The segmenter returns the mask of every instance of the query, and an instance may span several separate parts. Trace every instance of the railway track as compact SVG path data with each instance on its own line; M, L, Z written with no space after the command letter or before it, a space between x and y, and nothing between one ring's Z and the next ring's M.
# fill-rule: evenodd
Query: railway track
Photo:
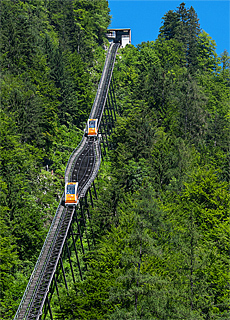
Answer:
M75 207L64 207L63 204L64 193L59 205L40 254L28 284L16 314L13 320L36 319L40 319L42 314L44 305L60 258L62 253L65 242L72 223L73 216L75 211ZM100 143L100 138L83 136L81 142L71 155L66 168L65 175L65 182L72 181L78 181L79 194L79 198L84 197L88 189L94 180L100 167L101 158ZM117 51L119 44L111 44L108 50L103 71L94 102L89 118L94 118L98 119L98 128L99 128L105 105L112 76L113 69Z

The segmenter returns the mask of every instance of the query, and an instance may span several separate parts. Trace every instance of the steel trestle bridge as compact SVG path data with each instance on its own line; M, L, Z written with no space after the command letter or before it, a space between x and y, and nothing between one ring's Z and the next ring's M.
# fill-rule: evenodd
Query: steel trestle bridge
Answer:
M94 181L97 175L102 157L106 153L106 149L110 147L108 137L114 128L117 110L114 92L113 79L112 75L116 56L119 44L112 43L108 50L104 67L92 109L89 118L98 119L99 137L87 137L84 135L79 145L73 152L69 159L65 173L65 182L78 181L79 203L77 207L65 207L64 202L64 193L54 217L40 254L31 276L16 314L13 320L20 320L29 319L33 320L50 319L55 319L53 307L59 300L60 292L64 290L68 293L68 280L71 276L71 281L83 280L84 276L84 271L87 270L87 265L83 258L86 250L90 250L94 244L94 238L92 233L89 240L88 234L91 233L90 224L89 200L93 207L93 198L98 198Z

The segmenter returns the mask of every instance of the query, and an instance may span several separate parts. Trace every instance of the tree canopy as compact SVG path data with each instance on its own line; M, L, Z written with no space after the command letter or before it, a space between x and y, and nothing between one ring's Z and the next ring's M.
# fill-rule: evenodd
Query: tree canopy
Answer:
M96 183L98 198L90 209L92 230L96 244L93 250L86 253L88 268L83 281L70 282L68 295L61 292L60 298L63 308L54 310L55 319L173 319L216 320L229 318L229 255L229 117L230 57L226 49L219 57L216 53L216 43L200 26L198 17L193 7L187 8L183 1L177 9L166 12L156 40L141 43L136 47L129 45L119 50L113 74L116 87L115 93L119 111L115 129L109 139L113 147L103 161ZM2 0L0 5L1 13L1 127L0 205L1 253L0 265L1 301L0 313L3 319L12 319L17 309L64 189L64 172L69 156L82 138L84 126L92 106L104 64L108 42L105 35L111 19L107 1L64 0Z

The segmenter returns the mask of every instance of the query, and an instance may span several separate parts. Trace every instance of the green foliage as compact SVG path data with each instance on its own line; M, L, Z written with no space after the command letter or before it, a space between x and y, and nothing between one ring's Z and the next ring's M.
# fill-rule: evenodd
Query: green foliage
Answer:
M211 72L220 70L220 67L218 67L218 62L217 55L215 51L216 47L216 44L214 40L212 40L210 36L204 31L201 31L203 32L199 34L198 41L198 50L199 68L203 71Z
M221 74L225 80L226 81L228 82L228 87L229 85L230 73L230 58L228 53L227 50L223 50L225 51L221 54L220 59L220 61L222 64Z
M57 319L180 319L227 319L229 315L227 300L229 296L228 282L229 204L228 186L229 176L229 55L227 51L217 58L215 41L204 31L200 32L199 20L193 7L185 9L185 3L181 3L177 9L168 11L164 16L157 40L140 44L136 47L129 45L119 50L113 76L116 84L116 95L119 112L115 130L109 139L114 148L108 154L100 170L96 184L98 196L91 211L91 228L97 246L86 255L87 269L81 282L78 274L76 284L70 283L68 296L64 287L60 291L61 306L55 309L56 301L51 302ZM12 319L15 313L63 191L65 167L69 157L82 138L84 125L89 114L103 67L106 53L103 46L108 43L104 36L110 21L108 1L62 0L2 0L1 5L1 127L0 207L1 247L1 313L8 319ZM64 261L68 282L71 282L70 269ZM73 258L73 265L77 269L77 262Z
M189 140L197 146L204 141L207 130L207 112L204 107L206 101L206 97L202 93L195 80L189 75L186 75L179 78L179 80L176 84L176 99L178 99L177 106L178 104L178 130L179 136L183 137L185 140Z
M19 263L18 257L16 249L16 245L11 242L13 242L11 236L9 228L4 222L3 214L4 210L1 214L0 222L1 226L1 250L0 254L1 260L0 258L1 264L0 263L1 279L1 293L5 292L13 278L12 271Z
M207 144L211 147L210 151L214 149L216 153L217 150L221 150L225 152L225 156L228 151L229 147L229 90L228 86L226 82L222 77L222 75L217 75L214 79L211 75L203 74L198 79L199 83L202 87L202 90L205 94L207 98L206 109L209 115L207 122L208 126L207 131Z
M177 12L170 12L167 16L167 35L161 36L155 41L140 44L137 49L132 46L127 46L121 50L116 66L115 75L118 82L117 93L118 102L121 112L111 139L114 149L109 154L109 160L99 175L99 197L92 212L92 221L98 244L90 259L97 259L90 271L94 275L83 283L84 291L90 286L90 281L97 282L101 292L106 293L105 303L112 302L113 308L99 316L103 319L219 319L228 317L227 296L228 296L227 247L229 223L227 214L229 199L227 192L228 166L227 146L228 126L228 83L225 71L219 69L214 43L204 32L200 34L197 16L192 7L188 11L182 3ZM104 248L110 253L102 252L109 262L111 255L116 262L115 253L119 253L119 264L116 271L110 271L105 267L96 270L101 261L100 251ZM98 281L107 274L111 282L106 289ZM78 304L86 297L79 292L71 297ZM83 309L90 311L83 319L90 319L92 308L88 300ZM189 51L185 52L181 38L187 41ZM228 70L226 52L223 57L224 69ZM122 242L117 235L122 232ZM95 287L96 297L99 289Z
M92 64L95 57L92 48L95 49L98 45L102 45L104 42L104 35L109 25L110 21L109 10L107 1L104 0L100 1L96 1L76 0L67 2L62 0L49 0L46 4L49 14L50 23L57 30L61 45L64 51L69 50L72 52L76 51L88 65Z
M107 42L104 35L110 21L108 5L107 1L84 1L2 0L1 5L1 112L1 165L0 170L1 192L1 265L1 314L8 319L13 318L28 280L40 251L51 221L63 193L64 173L66 164L71 153L76 148L82 137L84 124L88 116L92 103L105 55L103 49L97 48ZM98 65L94 64L98 56Z
M159 39L157 39L154 45L154 49L155 49L160 60L162 68L163 68L169 72L171 72L174 70L176 70L185 64L185 57L182 50L182 44L177 39L171 38L170 40L166 41Z
M224 313L227 317L227 297L229 293L227 287L228 276L227 265L228 256L227 249L229 238L229 217L228 213L229 201L229 197L227 183L218 181L217 172L212 168L204 168L198 168L191 177L189 182L185 184L185 188L181 195L177 196L171 204L167 204L169 216L175 229L177 240L177 248L176 259L173 263L175 270L179 270L179 265L186 261L190 266L188 270L190 270L190 302L198 304L200 309L211 318L211 314L218 310L219 316ZM188 243L183 247L184 242ZM179 258L180 253L183 255ZM195 290L198 290L196 294Z
M200 33L200 29L199 20L193 6L188 9L185 8L185 4L183 1L175 12L171 10L166 13L163 18L163 25L160 29L158 38L162 39L167 41L173 39L177 40L181 45L182 50L183 54L180 64L181 67L187 67L191 73L194 73L197 67L198 62L197 59L198 58L197 51L198 34Z

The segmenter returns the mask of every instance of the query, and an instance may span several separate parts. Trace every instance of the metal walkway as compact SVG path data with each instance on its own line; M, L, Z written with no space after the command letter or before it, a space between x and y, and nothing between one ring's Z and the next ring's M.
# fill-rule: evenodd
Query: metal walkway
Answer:
M71 230L71 225L74 215L78 223L76 211L76 207L67 207L63 206L64 193L63 195L48 233L42 249L16 314L13 320L36 319L41 319L45 303L48 304L48 308L50 312L50 318L53 319L48 295L52 281L56 282L55 273L57 269L58 263L62 263L61 255L68 235ZM83 136L81 142L71 155L66 168L65 175L65 182L72 181L78 181L79 193L79 198L84 198L87 191L93 182L99 170L101 159L100 138ZM89 118L97 118L98 122L99 132L103 113L105 108L112 76L116 55L119 44L111 44L108 50L103 71L94 102ZM81 237L80 229L79 233Z

